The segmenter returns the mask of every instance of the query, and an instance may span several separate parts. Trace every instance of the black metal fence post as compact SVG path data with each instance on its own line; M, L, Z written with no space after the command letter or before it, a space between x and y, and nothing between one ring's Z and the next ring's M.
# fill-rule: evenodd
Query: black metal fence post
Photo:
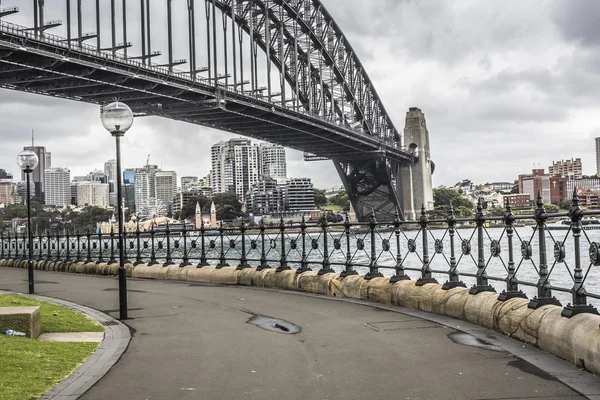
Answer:
M537 296L530 300L527 308L536 309L544 305L551 304L561 306L561 304L556 298L552 296L551 286L549 280L549 273L547 261L547 256L545 230L545 222L547 219L547 215L543 205L543 200L541 195L538 191L537 201L536 202L537 207L535 211L535 218L537 225L538 234L539 260L539 278L537 284Z
M61 247L60 236L58 231L57 229L55 236L56 250L57 248L56 257L56 261L59 261L61 257Z
M220 247L219 262L216 266L217 270L218 269L229 266L226 261L225 253L224 248L224 233L223 222L221 221L219 225L219 230L218 228L220 239Z
M43 259L43 255L42 236L41 234L37 237L38 241L39 248L38 251L38 256L37 260L40 261Z
M114 228L111 222L110 239L110 258L108 264L115 264L117 263L115 250L114 243Z
M154 225L152 222L150 237L151 235L151 255L150 260L148 264L148 266L155 265L157 264L156 254L155 247L155 236Z
M186 227L185 220L184 221L183 230L182 234L183 240L183 253L182 262L180 263L180 267L183 267L191 265L189 262L189 257L187 248L187 244L188 232Z
M4 259L4 249L5 247L4 236L3 232L0 232L0 259Z
M285 231L286 227L282 215L280 218L280 222L279 226L281 242L281 250L280 255L279 266L276 270L277 273L282 271L292 269L288 266L287 259L286 249L285 242Z
M143 260L141 256L141 246L140 239L141 233L140 235L139 221L139 217L137 217L136 220L136 259L134 263L132 264L135 266L143 264Z
M77 255L76 260L77 262L81 262L82 261L81 252L81 246L80 241L81 237L80 232L79 230L76 230L76 234L77 248Z
M585 289L583 284L584 280L583 272L581 266L580 239L582 227L581 222L583 215L581 208L579 206L579 200L576 189L573 194L572 202L569 213L574 240L575 266L573 277L574 283L572 290L572 304L569 303L562 311L561 316L569 318L577 314L586 313L598 314L597 309L591 305L587 303L587 298ZM591 243L589 252L591 265L596 266L600 266L600 243L595 242Z
M10 259L11 259L11 248L12 246L10 233L7 234L8 251L7 258Z
M326 216L323 216L321 227L322 227L323 241L323 255L322 268L318 271L318 275L322 275L328 273L332 273L336 272L331 268L329 253L328 236L329 227L328 222Z
M167 243L166 244L166 259L164 264L162 265L165 267L169 266L174 265L172 261L172 253L170 243L171 242L170 229L169 223L167 220L166 227L166 239Z
M91 251L92 247L91 238L90 232L88 227L86 234L86 238L87 254L86 263L90 263L92 262Z
M514 232L514 225L515 217L512 211L509 199L506 200L506 211L503 217L503 219L506 229L508 248L508 274L506 280L506 290L503 290L498 297L498 301L505 301L514 298L528 298L518 287L518 280L516 276L516 272L514 258L513 240Z
M476 284L469 290L469 294L474 295L485 291L495 292L495 289L489 284L486 269L484 246L484 225L486 220L483 211L483 198L479 197L477 205L477 210L475 218L477 233L478 255L477 263Z
M428 243L428 226L429 220L424 204L422 204L421 215L419 222L422 238L422 252L423 250L422 260L421 277L416 281L415 286L422 286L426 284L434 283L438 283L436 279L432 275L432 271L429 264L430 263Z
M205 228L203 223L202 223L200 228L201 238L201 258L199 263L196 267L200 268L210 265L207 261L205 243Z
M240 228L241 236L241 254L240 263L237 268L239 270L247 268L251 268L247 261L246 250L246 226L244 221L242 221L241 224Z
M46 232L46 240L47 248L46 261L50 261L51 259L51 248L52 250L51 243L51 236L49 228Z
M369 271L364 277L365 280L370 280L376 277L384 277L379 271L377 262L376 245L375 241L376 239L375 230L377 223L375 217L375 213L373 209L370 219L369 224L369 229L371 250L369 267Z
M257 268L258 271L262 271L261 270L270 268L267 261L265 249L265 228L264 221L262 218L259 225L261 240L261 253L260 264Z
M301 227L302 248L301 261L300 268L295 271L299 274L304 272L311 271L311 268L309 268L307 259L306 246L306 230L307 226L306 224L305 217L303 214L300 229Z
M405 272L401 250L400 240L401 232L401 225L400 214L397 210L395 221L394 219L394 231L396 239L396 257L395 274L390 279L390 283L393 283L404 280L410 280L410 278Z
M65 233L66 239L66 256L65 261L67 262L71 262L70 245L70 238L68 229L67 228Z
M450 243L450 261L449 278L442 287L443 290L447 290L458 287L467 287L460 279L459 274L457 270L457 263L455 249L456 220L452 204L450 204L448 216L446 221L448 226L448 231Z
M344 223L344 232L346 239L346 247L345 266L345 270L341 272L340 277L345 278L343 277L354 275L358 275L358 272L354 270L354 267L352 261L352 254L350 246L351 245L350 241L350 237L351 231L350 233L351 225L349 219L348 213L346 213Z
M105 261L103 257L103 249L104 245L102 237L102 232L100 227L98 230L98 244L99 254L97 262L97 264L103 263Z

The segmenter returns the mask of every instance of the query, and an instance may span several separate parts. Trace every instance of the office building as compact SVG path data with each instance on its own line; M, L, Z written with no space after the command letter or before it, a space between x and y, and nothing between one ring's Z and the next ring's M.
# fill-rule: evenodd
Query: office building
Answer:
M71 204L70 170L66 168L62 168L47 168L44 172L45 204L47 205L63 207Z
M177 192L177 175L175 171L159 171L154 172L155 188L155 197L159 200L166 205L172 204L172 200Z
M109 207L109 185L98 181L90 181L86 182L81 182L77 184L77 202L78 206Z
M7 172L3 169L0 169L0 180L11 180L13 179L13 175Z
M34 152L38 157L38 165L33 171L30 177L31 183L34 187L34 196L44 200L45 194L45 170L51 167L51 153L46 151L46 148L42 146L27 146L22 150L30 150ZM22 172L21 180L25 181L26 179L25 174L26 173Z
M553 165L549 167L549 176L555 176L566 177L570 179L582 179L582 166L580 157L575 159L565 160L554 162L553 161Z
M260 176L269 176L281 184L285 182L287 178L287 169L285 148L283 146L265 143L259 145L260 161Z

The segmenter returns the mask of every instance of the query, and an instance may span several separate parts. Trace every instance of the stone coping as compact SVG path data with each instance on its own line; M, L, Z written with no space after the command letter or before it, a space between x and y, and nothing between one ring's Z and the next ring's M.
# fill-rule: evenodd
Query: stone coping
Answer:
M352 275L343 278L334 273L320 275L312 270L298 274L295 270L277 272L273 269L258 270L251 268L238 270L234 267L217 268L188 266L184 267L155 265L151 266L126 264L128 277L161 280L174 280L203 283L250 286L299 291L336 297L373 301L410 308L462 320L498 332L539 348L570 362L588 371L600 376L600 315L582 314L567 318L561 316L562 306L548 305L535 309L528 309L529 299L515 298L502 302L497 300L499 294L492 292L483 292L473 295L469 294L469 289L460 287L446 290L439 284L416 285L416 281L408 280L392 283L386 278L375 278L367 281L361 275ZM118 264L52 261L35 262L35 267L40 270L105 275L118 275ZM27 260L0 260L0 267L26 268Z
M21 295L60 305L82 313L105 327L104 336L99 347L89 358L70 375L47 392L39 399L46 400L76 400L102 378L119 359L128 347L131 337L128 327L110 316L94 309L66 301L37 295L21 294ZM1 291L0 293L13 294L13 292Z

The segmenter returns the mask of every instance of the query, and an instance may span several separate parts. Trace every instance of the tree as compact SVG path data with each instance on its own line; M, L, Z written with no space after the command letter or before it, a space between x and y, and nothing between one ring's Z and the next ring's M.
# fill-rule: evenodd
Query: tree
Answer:
M513 194L518 194L519 192L519 187L518 180L515 180L512 188L510 193Z
M341 207L343 211L349 211L350 209L350 202L349 197L346 191L342 190L331 199L330 203L338 206Z
M433 190L434 204L435 207L446 206L450 206L451 203L454 208L461 207L475 208L474 207L473 203L468 199L461 196L459 192L455 189L449 188L437 188Z
M217 220L230 220L245 215L241 210L242 206L235 193L231 192L221 193L214 196L211 200L215 203L217 214Z
M210 212L211 200L203 195L196 195L198 196L191 197L188 201L183 207L179 215L179 219L183 220L188 219L192 219L195 217L196 205L198 202L203 212Z
M321 207L327 205L328 200L327 199L323 190L320 190L315 188L314 191L314 198L315 206L320 208Z
M441 187L433 190L434 202L434 206L437 214L441 216L443 215L447 216L451 203L456 217L471 217L474 213L474 204L468 199L461 196L457 189Z

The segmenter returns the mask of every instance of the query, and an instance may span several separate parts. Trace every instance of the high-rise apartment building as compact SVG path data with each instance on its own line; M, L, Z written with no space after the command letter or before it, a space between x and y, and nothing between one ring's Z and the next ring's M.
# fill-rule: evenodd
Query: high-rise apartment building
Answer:
M154 175L155 183L155 197L166 205L172 204L173 199L177 191L177 175L175 171L156 171Z
M313 210L315 209L314 196L314 188L310 178L292 178L285 184L285 211L302 211Z
M77 184L77 204L80 206L109 207L109 185L98 181L89 181L87 182L81 182Z
M198 177L194 176L184 176L186 177L181 177L181 191L184 192L188 190L189 188L198 184Z
M7 179L2 179L0 182L0 204L9 205L18 203L19 199L17 193L17 184Z
M45 170L51 167L51 153L46 151L46 148L42 146L28 146L23 148L26 150L30 150L34 152L38 157L38 166L34 169L30 178L34 188L33 190L35 196L41 199L44 199L45 193ZM22 180L25 181L26 179L25 173L22 172Z
M274 179L280 184L285 182L287 178L287 169L285 148L279 145L264 143L259 145L260 159L260 176L269 176Z
M66 206L71 204L70 170L66 168L62 168L47 168L44 172L45 202L46 205L50 205L60 207Z
M151 198L155 198L155 185L154 176L155 170L151 168L140 168L135 171L134 186L135 198L135 202L136 210L140 210L143 203L147 202Z
M596 163L596 176L599 177L600 177L600 137L596 138L595 139L595 145Z
M212 171L210 171L208 175L203 178L198 181L200 182L198 182L201 187L208 187L213 188Z
M212 185L214 193L234 192L242 202L253 184L257 182L260 174L259 151L257 145L253 145L249 139L240 138L236 138L225 142L220 142L212 146L211 150L212 176Z
M553 161L553 165L549 167L549 176L557 176L566 177L570 179L582 179L582 166L580 157L575 159L565 160L554 162Z
M104 164L104 172L108 177L108 181L113 181L117 179L116 162L116 160L112 159L107 161Z
M277 180L269 176L263 176L258 182L254 184L246 201L247 211L256 215L262 215L286 211L284 210L284 187L278 184Z

